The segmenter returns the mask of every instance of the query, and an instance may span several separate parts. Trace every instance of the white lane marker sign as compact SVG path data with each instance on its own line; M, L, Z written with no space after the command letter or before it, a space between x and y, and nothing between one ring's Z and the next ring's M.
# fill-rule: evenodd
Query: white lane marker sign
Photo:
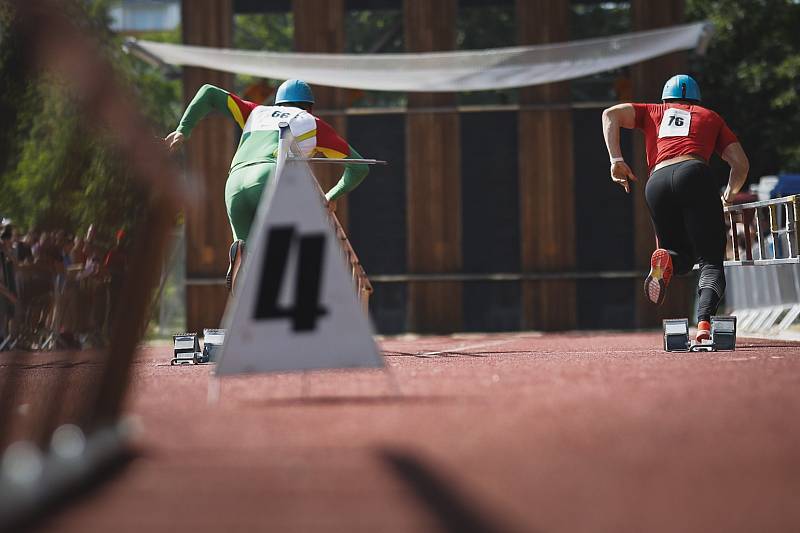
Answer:
M264 192L250 239L241 280L237 279L236 293L227 309L223 320L227 335L216 369L218 376L247 373L366 367L383 368L383 361L374 342L370 322L360 306L344 254L331 225L312 173L306 161L280 161L276 178Z

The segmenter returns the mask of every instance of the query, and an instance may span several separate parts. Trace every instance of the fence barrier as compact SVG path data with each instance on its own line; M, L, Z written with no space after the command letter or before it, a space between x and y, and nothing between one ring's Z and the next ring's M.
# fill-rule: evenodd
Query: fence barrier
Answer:
M754 266L783 264L800 262L800 254L798 250L797 219L800 208L800 196L795 195L770 200L725 206L726 221L729 226L729 249L725 266Z
M358 297L364 311L368 314L370 297L373 292L373 287L364 269L341 224L333 211L329 211L329 220L336 234L351 270L352 279L356 289ZM292 157L289 153L289 147L293 148L294 153L301 153L288 127L282 122L283 131L282 135L287 135L287 142L281 142L278 149L284 152L279 154L278 167L282 167L281 160L289 159L314 163L341 164L351 164L386 165L385 161L370 159L340 159ZM312 170L314 182L320 194L324 199L324 192Z
M738 328L743 332L766 333L778 333L791 327L800 315L800 249L798 245L797 221L800 208L800 194L769 200L726 206L725 215L729 230L725 267L728 286L726 297L726 306L730 314L738 316ZM741 268L755 266L760 268Z

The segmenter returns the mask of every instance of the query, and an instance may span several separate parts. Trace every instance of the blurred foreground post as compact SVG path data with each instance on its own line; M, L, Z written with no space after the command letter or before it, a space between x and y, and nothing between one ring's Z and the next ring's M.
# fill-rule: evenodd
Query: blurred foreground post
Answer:
M0 450L4 454L0 476L0 530L10 530L27 520L44 516L48 504L74 491L111 463L129 454L127 447L128 427L122 423L122 410L135 351L145 329L153 291L158 282L162 261L181 195L177 173L161 143L137 111L134 98L117 83L118 76L91 36L83 33L67 15L77 10L66 1L18 1L9 3L15 12L14 38L25 44L20 71L12 74L32 81L39 76L52 76L64 84L88 131L94 136L110 139L129 173L144 193L146 204L134 233L139 236L128 248L126 276L119 287L118 302L110 322L107 346L95 345L89 352L89 376L78 398L70 393L75 386L74 375L81 374L69 365L85 355L72 350L56 354L66 361L55 361L56 366L41 367L43 354L3 353L4 370L0 376ZM33 389L35 405L19 403ZM42 386L42 375L49 372L56 375ZM75 143L89 142L79 137Z

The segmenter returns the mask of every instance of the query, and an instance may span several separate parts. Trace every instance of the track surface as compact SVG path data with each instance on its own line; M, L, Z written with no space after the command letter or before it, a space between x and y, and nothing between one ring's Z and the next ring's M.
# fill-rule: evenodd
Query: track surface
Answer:
M291 374L225 379L219 404L206 406L210 366L169 367L169 348L144 348L135 367L129 411L140 418L143 429L138 445L141 455L100 491L50 519L43 531L190 532L321 531L352 532L498 531L561 532L603 531L740 532L799 531L800 523L800 344L742 340L736 352L705 354L667 354L660 350L661 334L544 335L519 334L386 339L382 342L388 370Z

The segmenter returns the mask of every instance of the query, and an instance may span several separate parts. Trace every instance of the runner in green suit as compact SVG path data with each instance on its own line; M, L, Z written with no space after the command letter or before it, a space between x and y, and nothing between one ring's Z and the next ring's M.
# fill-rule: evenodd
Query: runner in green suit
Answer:
M178 148L190 135L197 123L212 111L223 112L232 118L242 130L241 140L232 161L225 189L225 201L233 235L233 242L230 248L230 261L226 282L230 291L243 258L244 244L248 237L264 187L275 173L280 121L288 123L302 156L307 157L319 154L329 158L348 159L360 159L360 154L338 135L330 125L312 114L314 99L310 87L302 80L288 80L278 88L274 106L266 106L247 101L234 94L207 84L200 89L187 108L176 130L164 139L171 151ZM345 164L344 173L336 185L327 192L326 199L334 209L336 199L357 187L369 172L367 164Z

